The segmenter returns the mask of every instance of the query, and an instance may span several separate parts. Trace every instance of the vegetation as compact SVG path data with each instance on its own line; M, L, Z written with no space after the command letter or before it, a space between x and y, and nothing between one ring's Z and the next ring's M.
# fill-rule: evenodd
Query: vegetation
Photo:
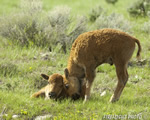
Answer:
M37 0L34 0L31 2L28 0L26 1L22 1L21 8L17 13L3 17L1 17L0 22L2 23L0 26L0 35L10 40L12 40L12 43L19 44L22 46L34 46L32 45L41 46L46 46L55 45L59 43L63 46L65 53L66 51L66 45L70 46L76 37L82 33L86 31L86 20L87 19L82 16L75 17L70 15L70 8L66 7L59 7L55 8L49 12L44 12L42 9L42 4L40 0L36 1Z
M118 0L106 0L106 2L111 4L115 4Z
M132 27L129 21L127 20L125 20L125 19L122 15L114 13L111 14L107 16L104 14L99 16L95 22L94 25L96 28L97 29L108 28L112 28L121 30L125 32L130 32Z
M149 15L150 7L150 0L138 0L132 4L128 9L128 12L131 14L129 15L136 16L145 16Z
M95 22L97 18L101 15L106 14L104 11L104 9L100 6L93 8L89 13L89 21L91 22Z
M150 75L150 45L149 38L150 40L149 16L140 16L136 18L129 15L127 9L131 2L131 0L121 1L123 0L118 0L115 5L108 4L103 0L102 1L96 0L91 2L91 0L72 0L74 1L58 0L53 1L45 0L43 2L36 0L36 5L34 0L32 0L32 5L24 1L21 1L21 6L19 0L1 0L0 3L0 75L0 119L9 120L14 119L14 115L18 115L16 119L33 119L38 116L51 115L46 119L63 120L70 120L68 119L76 120L80 119L87 120L112 119L128 119L134 120L141 119L146 120L150 119ZM79 100L74 102L68 99L61 101L45 100L41 98L37 99L31 99L30 95L38 90L47 84L47 81L43 80L40 76L41 73L49 74L58 73L63 74L63 70L67 65L67 61L71 45L78 35L86 31L108 27L122 30L128 32L140 40L142 47L142 62L137 62L134 54L128 66L129 80L119 101L112 104L108 102L114 90L114 86L116 85L117 79L115 71L115 67L105 64L97 68L97 75L93 84L90 101L83 105L83 100ZM64 42L66 45L66 55L62 50ZM102 6L99 10L93 6ZM103 12L98 15L97 14L102 8ZM96 12L89 14L93 10ZM91 21L90 16L94 16ZM64 6L59 6L57 5L66 5ZM133 0L133 3L137 1ZM5 8L5 14L3 13Z

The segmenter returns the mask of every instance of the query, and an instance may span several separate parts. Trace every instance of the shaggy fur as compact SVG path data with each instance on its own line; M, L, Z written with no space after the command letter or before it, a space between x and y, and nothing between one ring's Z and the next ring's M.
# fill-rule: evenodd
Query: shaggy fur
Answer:
M79 90L73 87L77 86L78 82L84 78L86 79L86 85L85 102L89 99L90 95L90 91L95 75L95 69L100 65L104 63L107 63L111 65L115 64L118 79L118 83L113 95L112 96L110 100L112 102L119 100L121 94L128 80L127 64L133 53L135 48L135 42L138 46L138 50L137 55L138 60L140 58L141 46L139 40L121 31L112 29L100 29L102 30L98 30L81 34L75 41L72 46L69 59L67 68L65 70L65 76L63 80L68 81L69 87L67 91L70 97L71 96L75 94L80 94ZM73 85L70 85L69 83L73 79L77 82Z

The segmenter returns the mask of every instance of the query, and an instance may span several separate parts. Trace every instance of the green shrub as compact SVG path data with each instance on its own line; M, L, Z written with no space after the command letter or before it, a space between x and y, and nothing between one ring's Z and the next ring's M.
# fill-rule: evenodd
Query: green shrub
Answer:
M0 19L1 23L0 28L0 35L8 39L13 41L13 43L18 44L18 42L21 46L30 45L36 44L35 45L41 46L46 44L49 38L48 29L45 28L50 27L50 25L47 25L46 21L44 20L45 18L46 17L42 15L45 13L43 13L41 4L40 0L34 0L30 2L29 0L26 1L22 0L21 4L20 8L21 6L20 12L14 13L11 14L11 15L3 17Z
M73 16L69 15L71 14L70 12L70 8L66 7L55 7L57 8L53 8L55 9L49 12L48 17L49 22L51 25L53 31L51 39L53 43L53 44L62 43L60 44L65 45L69 47L70 47L70 46L75 39L82 33L86 31L87 29L86 25L87 21L86 17L82 16Z
M12 43L19 44L22 46L36 45L37 46L47 46L56 45L56 44L61 42L62 46L70 45L75 39L81 33L86 31L86 23L87 21L85 17L81 16L80 17L76 16L72 16L70 15L71 13L69 8L65 7L57 7L52 10L52 11L48 12L44 12L42 9L42 4L41 0L35 0L29 1L31 0L21 1L21 10L17 13L12 13L12 15L1 17L0 20L1 24L0 25L0 35L10 40L12 40Z
M147 16L150 10L150 0L137 0L136 2L132 3L130 7L128 9L129 14L132 16Z
M104 15L99 16L96 21L94 25L97 29L108 28L118 29L126 32L130 32L131 28L131 26L129 22L130 21L125 20L125 19L122 15L114 13L113 13L109 15L108 16Z
M96 20L100 15L105 13L103 8L100 6L93 8L89 13L89 21L91 22L95 22Z
M115 4L118 0L105 0L106 2L111 4Z

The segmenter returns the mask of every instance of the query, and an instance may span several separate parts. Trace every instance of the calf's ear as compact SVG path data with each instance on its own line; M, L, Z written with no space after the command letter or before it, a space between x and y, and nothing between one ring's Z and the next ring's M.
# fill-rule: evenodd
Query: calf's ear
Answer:
M67 68L65 68L64 73L66 78L70 77L69 76L69 72Z
M49 79L49 76L45 74L41 74L42 77L47 80Z

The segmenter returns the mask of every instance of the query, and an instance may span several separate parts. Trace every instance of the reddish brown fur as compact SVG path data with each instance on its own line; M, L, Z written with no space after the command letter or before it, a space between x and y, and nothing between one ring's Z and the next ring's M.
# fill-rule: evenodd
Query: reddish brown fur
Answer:
M66 92L66 88L64 83L66 83L67 85L68 81L67 83L63 80L63 77L65 77L59 74L54 74L50 76L43 74L40 75L45 79L48 80L49 84L44 87L39 91L33 94L31 97L32 98L45 97L45 99L53 98L56 99L61 99L71 97L73 96L69 96L68 92ZM85 92L85 83L83 83L82 86L81 90L82 89L81 95L80 97L84 98ZM73 80L68 83L74 87L72 88L75 88L76 90L77 86L73 86L73 85L77 85L76 81ZM55 93L55 96L51 96L51 93ZM76 98L72 98L75 100L76 100ZM72 89L71 92L73 92ZM74 97L76 97L75 95Z
M137 43L138 47L137 58L141 57L140 56L141 48L140 42L135 38L123 32L117 30L111 29L100 29L102 30L98 30L81 34L75 41L72 46L69 59L67 68L65 70L65 75L64 79L69 83L73 78L76 82L76 84L78 84L78 80L82 79L85 75L86 81L86 85L85 102L90 96L90 92L91 86L95 76L95 71L96 67L104 63L114 64L116 68L116 71L118 79L118 83L113 95L110 100L112 102L118 100L126 84L128 79L127 64L133 53L135 48L135 43ZM67 91L70 96L76 93L79 93L78 89L73 88L76 85L70 85L68 90Z

